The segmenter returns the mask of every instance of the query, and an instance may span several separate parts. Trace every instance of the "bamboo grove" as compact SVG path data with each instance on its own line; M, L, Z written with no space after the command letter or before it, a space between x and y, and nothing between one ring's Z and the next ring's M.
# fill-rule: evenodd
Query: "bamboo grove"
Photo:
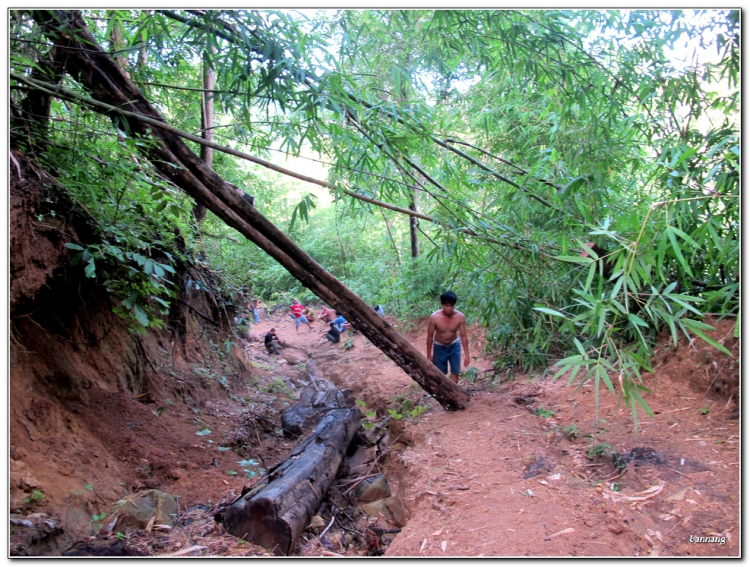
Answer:
M639 391L647 390L651 350L659 332L709 341L705 313L736 318L739 334L739 72L739 12L730 10L88 10L81 13L92 34L176 133L225 179L255 197L256 206L358 295L390 304L400 316L418 315L434 303L435 291L449 285L460 293L463 310L486 326L498 369L519 364L528 369L556 365L555 373L575 384L591 380L621 394L636 416L638 405L649 411ZM36 11L10 11L11 139L46 165L102 227L103 244L80 251L78 262L118 296L140 330L156 325L170 300L166 274L172 263L152 260L154 249L222 265L227 291L248 285L265 296L298 286L277 264L214 217L195 215L195 203L151 165L133 157L142 141L128 132L127 108L98 109L80 83L56 64L54 35L44 32ZM334 201L325 213L310 194L290 203L281 196L301 181L323 189ZM313 156L326 167L318 177L300 169L274 165L278 154ZM35 119L33 111L40 98L51 98L49 116ZM186 240L186 250L176 250L169 236L176 226Z

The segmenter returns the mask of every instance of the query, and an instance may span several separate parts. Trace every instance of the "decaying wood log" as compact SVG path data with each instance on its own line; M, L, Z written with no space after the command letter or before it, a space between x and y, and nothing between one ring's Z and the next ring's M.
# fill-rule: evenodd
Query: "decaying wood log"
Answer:
M301 435L314 423L320 420L322 416L326 413L336 409L350 408L355 405L355 400L350 390L341 390L323 376L312 359L307 359L306 368L312 382L304 387L300 393L298 402L288 407L282 414L281 419L282 429L285 435Z
M447 410L465 409L469 401L469 394L446 377L416 348L382 318L366 303L317 263L254 207L251 198L226 182L202 161L166 123L119 67L97 43L78 11L35 10L30 13L46 35L65 52L65 70L88 90L94 100L111 106L106 108L94 105L96 110L110 116L120 129L132 136L151 139L154 143L139 146L157 169L179 187L257 245L275 259L306 287L345 316L347 320L427 391ZM130 112L125 115L120 109Z
M237 537L265 547L277 555L285 555L290 552L295 541L303 531L320 505L336 475L347 448L361 425L360 413L357 408L331 410L321 421L313 433L292 451L286 460L270 471L266 481L261 483L224 510L219 517L227 531Z

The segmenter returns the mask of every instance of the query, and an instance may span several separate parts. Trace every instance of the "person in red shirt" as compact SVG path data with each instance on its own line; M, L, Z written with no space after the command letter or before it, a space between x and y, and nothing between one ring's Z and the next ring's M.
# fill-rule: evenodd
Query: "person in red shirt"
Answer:
M309 329L312 330L312 326L310 324L308 320L303 313L304 307L299 303L298 299L294 298L290 309L290 313L295 322L295 326L297 334L299 334L299 326L303 323L307 324Z

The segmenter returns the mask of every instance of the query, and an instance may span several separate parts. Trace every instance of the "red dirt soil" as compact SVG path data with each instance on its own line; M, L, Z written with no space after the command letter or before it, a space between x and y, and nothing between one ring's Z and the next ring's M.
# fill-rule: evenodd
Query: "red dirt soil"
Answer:
M285 316L279 321L266 318L252 330L258 338L272 326L293 346L279 357L266 355L260 341L244 343L244 356L254 368L250 385L232 384L231 393L205 391L199 404L176 401L159 416L153 411L164 403L158 396L147 403L127 403L122 394L92 390L85 414L67 415L35 406L32 435L45 431L40 424L66 433L32 443L27 439L12 446L11 472L18 466L47 497L35 510L64 510L64 520L83 535L91 514L103 511L134 486L153 486L181 496L181 509L233 499L248 481L227 472L237 468L238 453L217 450L218 446L244 447L243 458L260 458L267 467L282 459L293 445L255 415L278 421L278 414L290 401L279 378L292 386L302 370L294 363L313 356L326 376L382 416L401 406L394 398L409 398L428 408L424 415L391 422L392 450L383 467L394 493L402 496L409 518L385 552L389 556L739 556L739 422L732 417L725 393L689 377L688 370L702 364L711 380L726 357L701 344L659 347L656 375L645 379L652 391L645 399L656 415L640 414L638 437L634 437L632 416L603 388L597 417L591 386L565 387L565 376L556 382L529 375L492 383L488 372L474 384L461 382L474 393L470 407L465 411L446 413L388 358L357 334L350 349L322 340L322 326L296 334L292 322ZM150 553L162 554L202 543L200 555L252 555L263 551L224 534L220 526L207 518L198 537L187 538L179 531L149 544ZM634 447L652 448L666 463L628 464L625 474L610 482L597 482L619 474L610 460L586 458L594 439L625 455ZM732 325L724 320L712 334L718 341L731 336ZM479 327L471 326L473 354L481 352L483 338ZM423 325L406 335L418 346L425 342ZM471 364L480 370L491 368L491 360L480 354ZM726 543L691 543L690 537L723 537ZM728 384L737 370L734 361L721 367ZM542 473L524 480L523 476L542 457ZM69 424L82 422L100 428L95 436ZM568 440L560 430L575 423L579 437ZM307 546L299 553L332 555L321 547ZM211 428L211 436L195 437L200 422ZM537 416L516 399L536 400ZM365 554L352 545L346 555ZM736 354L736 340L725 340ZM123 462L129 463L130 473L124 475Z
M381 416L397 396L409 395L430 409L417 420L405 420L401 440L408 443L399 453L394 452L385 466L390 478L395 478L410 514L409 521L387 550L387 556L616 556L661 555L737 556L739 552L739 424L726 395L732 389L737 400L737 363L699 341L674 347L666 339L657 351L656 375L644 378L652 393L645 395L655 417L640 412L638 436L634 435L632 415L609 391L602 387L598 416L590 383L577 390L566 386L566 375L555 382L533 376L519 376L513 382L489 384L487 374L475 384L461 382L475 393L467 411L448 413L421 392L403 372L358 334L350 351L319 341L319 329L295 334L292 322L285 319L275 325L280 336L317 359L331 361L321 365L325 373L342 388L349 388ZM610 460L586 458L595 440L584 435L596 435L596 443L606 444L624 456L637 446L653 449L663 463L633 461L615 481L597 482L619 474ZM710 335L737 353L733 322L721 321ZM513 400L520 395L532 396L551 416L538 416ZM524 473L542 456L549 466L542 474L523 480ZM477 326L470 327L473 355L482 351L484 335ZM425 325L407 335L417 347L425 343ZM723 537L725 543L690 543L690 537ZM491 368L491 360L482 355L471 362L479 370ZM571 441L560 430L575 423L580 435ZM261 333L272 325L262 323L256 330Z

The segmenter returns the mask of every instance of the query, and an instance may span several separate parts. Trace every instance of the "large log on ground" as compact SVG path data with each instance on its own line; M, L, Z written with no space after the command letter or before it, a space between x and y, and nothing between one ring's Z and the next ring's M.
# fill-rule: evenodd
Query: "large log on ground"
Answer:
M254 488L223 511L220 518L226 530L237 537L267 548L277 555L287 555L321 503L336 475L347 448L361 424L359 410L355 408L333 410L323 418L313 433L292 451L286 460L272 470L267 480Z
M280 263L294 277L324 301L340 312L377 347L397 364L446 409L465 409L469 401L469 394L446 377L416 348L361 299L316 262L253 206L253 200L226 182L202 161L183 141L184 133L179 135L150 104L109 55L98 44L78 11L35 10L30 13L46 35L63 51L66 71L90 92L93 100L88 103L97 111L111 116L123 130L133 136L154 141L138 146L163 175L257 245ZM54 91L55 96L76 100L75 95L57 87ZM23 78L14 75L14 79L33 84ZM196 137L198 143L206 142Z
M323 377L314 361L309 357L306 362L306 369L311 381L308 385L303 388L300 394L298 403L292 405L282 412L281 421L282 429L287 436L295 435L299 436L314 423L318 422L325 413L335 409L349 408L355 406L355 400L350 390L341 390L328 380Z

